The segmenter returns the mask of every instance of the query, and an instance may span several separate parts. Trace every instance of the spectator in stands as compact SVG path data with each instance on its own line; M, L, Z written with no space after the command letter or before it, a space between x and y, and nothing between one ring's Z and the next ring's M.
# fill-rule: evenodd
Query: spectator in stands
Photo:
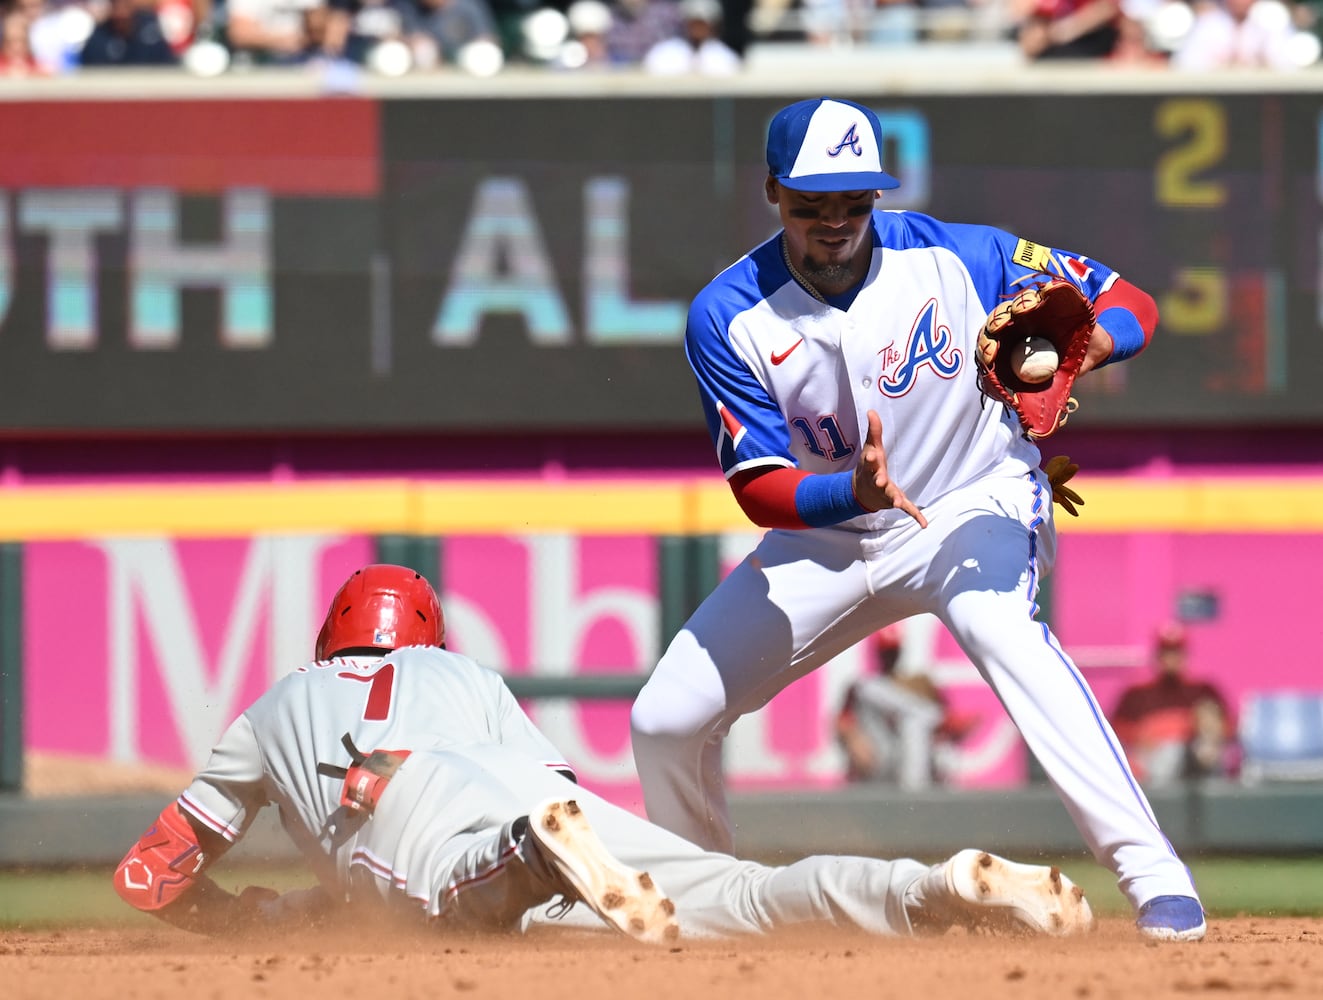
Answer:
M24 13L27 23L27 37L30 50L39 68L44 72L52 75L76 69L82 46L95 24L94 18L81 3L71 0L48 3L44 0L12 0L12 10ZM77 21L76 25L65 18L67 12Z
M178 58L164 35L157 13L155 0L109 0L106 16L96 26L82 48L79 63L85 67L120 66L162 66L177 65Z
M1109 56L1117 43L1119 22L1122 15L1120 0L1029 0L1029 8L1018 22L1017 38L1022 54L1030 61L1067 60L1099 60Z
M476 41L490 41L499 45L500 38L494 15L487 0L417 0L418 14L412 46L417 64L424 69L429 65L428 49L432 50L431 62L452 65L457 64L460 52L468 45Z
M1290 43L1295 33L1291 12L1278 0L1202 0L1195 4L1195 17L1190 30L1173 54L1171 62L1173 68L1191 70L1212 70L1234 68L1266 68L1282 70L1298 68L1291 52Z
M1110 721L1127 754L1134 774L1145 786L1159 786L1207 776L1222 776L1231 772L1234 726L1224 697L1214 684L1187 677L1188 637L1183 625L1174 622L1160 628L1155 641L1155 677L1124 689Z
M912 0L876 0L866 34L869 43L880 45L906 45L916 42L920 36L920 7Z
M9 9L0 8L0 53L0 76L9 78L39 76L44 74L33 53L29 38L30 21L26 11L17 8Z
M52 75L76 71L82 48L95 26L96 20L81 0L12 0L13 9L25 13L28 24L28 41L31 52L42 72Z
M738 72L741 65L740 57L720 39L722 10L719 0L681 0L680 7L682 25L680 35L656 43L644 56L643 67L649 73L663 75L700 74L705 75L730 75Z
M641 65L645 56L657 43L679 35L682 29L682 20L678 0L617 0L612 6L612 24L607 35L607 44L613 62L623 65Z
M847 778L852 782L880 782L908 789L923 788L949 780L951 749L971 731L977 719L950 711L945 696L924 671L898 671L903 649L901 628L893 624L875 634L871 646L877 658L878 672L851 684L836 720L836 738L847 758Z
M1108 58L1109 63L1119 68L1142 68L1167 69L1170 57L1167 52L1155 46L1150 38L1146 24L1141 17L1132 15L1123 2L1122 13L1117 22L1117 40Z
M720 0L722 9L721 26L721 40L743 60L748 46L752 39L749 22L754 6L754 0Z
M566 10L569 33L569 37L553 65L561 69L579 70L610 69L615 65L608 43L608 37L613 21L612 9L602 0L574 0Z
M1002 4L999 0L918 0L918 9L921 20L920 40L942 42L968 42L983 34L991 35L1000 32Z
M321 0L225 0L227 41L239 61L268 65L284 65L301 63L309 57L309 53L321 48L313 40L314 29L319 29L324 18Z
M862 39L866 26L872 15L870 2L866 7L860 0L801 0L800 4L805 42L812 46L827 47L852 44Z
M326 55L332 59L342 58L359 65L366 64L374 48L384 42L403 42L417 33L421 26L420 11L413 0L329 0L325 47Z
M527 61L523 29L524 20L540 6L539 0L489 0L492 13L495 19L503 56L507 62Z
M192 0L156 0L156 13L165 39L177 56L181 56L194 41L196 28L201 21L200 17L210 17L210 5L205 3L200 5Z

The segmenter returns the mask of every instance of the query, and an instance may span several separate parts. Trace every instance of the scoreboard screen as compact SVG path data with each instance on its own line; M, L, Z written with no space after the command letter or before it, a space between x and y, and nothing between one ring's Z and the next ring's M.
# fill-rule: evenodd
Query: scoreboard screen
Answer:
M773 112L801 94L747 96L218 100L205 102L131 101L0 103L0 133L24 136L24 150L0 157L0 432L13 436L55 433L699 429L702 420L681 344L689 299L715 274L778 227L763 193L765 129ZM886 138L885 166L902 181L879 205L1004 228L1025 239L1099 259L1156 297L1162 314L1157 338L1141 358L1082 379L1078 425L1306 424L1323 419L1323 398L1304 378L1323 369L1321 103L1309 93L1021 93L850 94L878 111Z

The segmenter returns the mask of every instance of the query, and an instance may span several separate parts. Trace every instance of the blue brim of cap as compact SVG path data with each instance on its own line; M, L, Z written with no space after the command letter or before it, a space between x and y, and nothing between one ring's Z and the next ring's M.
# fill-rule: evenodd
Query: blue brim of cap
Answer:
M834 192L876 189L883 190L893 189L900 186L899 180L884 172L858 172L854 173L828 173L808 175L797 177L777 177L781 185L792 190L815 192Z

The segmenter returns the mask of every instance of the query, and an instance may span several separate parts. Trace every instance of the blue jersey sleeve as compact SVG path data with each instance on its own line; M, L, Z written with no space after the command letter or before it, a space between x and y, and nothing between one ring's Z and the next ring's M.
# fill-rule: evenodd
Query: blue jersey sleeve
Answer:
M1001 302L1015 295L1037 276L1047 275L1069 279L1093 302L1117 277L1113 269L1080 253L1039 244L994 227L975 224L944 223L928 216L912 212L877 212L874 216L885 245L893 247L940 246L949 249L961 259L969 273L985 311L990 312Z
M735 318L758 304L769 290L760 284L758 263L751 256L732 266L698 295L689 309L685 341L686 356L696 378L704 415L721 467L727 478L746 468L797 465L791 451L785 416L730 342L729 329Z

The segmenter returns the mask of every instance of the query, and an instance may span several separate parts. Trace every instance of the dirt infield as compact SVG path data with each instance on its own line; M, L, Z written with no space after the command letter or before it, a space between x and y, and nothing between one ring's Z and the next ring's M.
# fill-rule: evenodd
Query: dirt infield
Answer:
M557 1000L615 1000L639 998L797 1000L894 997L921 1000L1028 1000L1235 997L1323 997L1323 920L1312 918L1242 918L1214 921L1206 941L1191 946L1142 943L1126 920L1104 920L1097 932L1084 938L1060 940L975 937L956 932L939 939L887 940L823 931L732 942L695 942L649 950L611 935L559 929L540 930L525 938L450 939L418 935L389 939L338 931L341 941L305 935L210 940L170 929L30 931L0 931L0 995L10 1000L157 998L261 998L303 1000L335 995L396 1000L446 997Z
M697 941L659 949L641 948L611 934L541 927L525 938L452 938L416 933L394 936L370 927L214 940L151 924L130 929L0 930L0 999L14 1000L120 1000L125 997L170 1000L315 1000L343 996L366 1000L461 997L465 1000L932 1000L1175 1000L1254 997L1323 998L1323 919L1311 917L1213 919L1207 940L1193 945L1156 945L1140 940L1128 919L1104 916L1097 931L1083 938L1062 940L970 936L957 931L938 939L881 939L825 930L723 942ZM81 761L48 758L28 769L33 794L57 795L88 792L88 768ZM141 770L114 775L114 791L178 792L189 775Z

